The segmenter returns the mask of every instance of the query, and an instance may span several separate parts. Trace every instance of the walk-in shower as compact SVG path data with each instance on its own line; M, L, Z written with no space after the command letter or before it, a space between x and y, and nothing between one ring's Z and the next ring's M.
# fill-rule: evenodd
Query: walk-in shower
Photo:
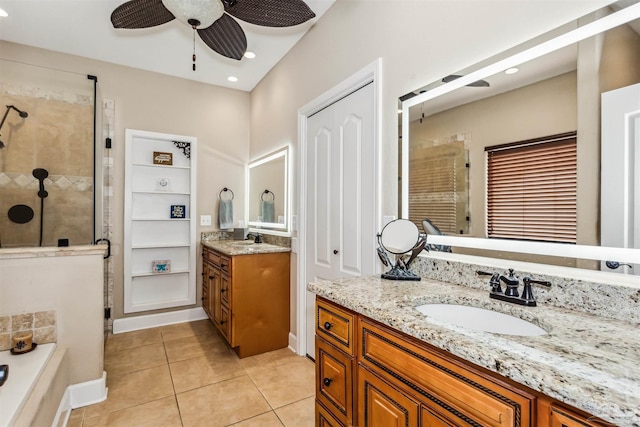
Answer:
M18 112L19 116L24 119L28 117L28 113L19 109L13 105L6 105L6 110L3 117L1 122L0 123L0 132L2 128L9 113L12 109ZM0 149L4 148L5 147L5 143L1 140L0 141Z

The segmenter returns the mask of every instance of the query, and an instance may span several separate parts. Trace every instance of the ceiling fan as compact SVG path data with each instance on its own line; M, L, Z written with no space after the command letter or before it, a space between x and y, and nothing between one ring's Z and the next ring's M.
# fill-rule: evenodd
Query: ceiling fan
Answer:
M117 7L111 14L111 21L114 28L137 29L157 26L176 19L192 27L208 47L223 56L238 60L242 58L247 48L247 41L243 30L233 17L252 24L270 27L288 27L303 23L315 17L314 13L303 0L130 0ZM193 57L193 67L195 71L195 50Z

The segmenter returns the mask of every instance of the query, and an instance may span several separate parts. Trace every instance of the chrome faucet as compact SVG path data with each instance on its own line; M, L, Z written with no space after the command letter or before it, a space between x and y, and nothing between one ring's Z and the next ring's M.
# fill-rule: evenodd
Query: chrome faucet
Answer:
M531 307L537 306L532 289L532 284L537 284L550 287L552 283L545 281L535 280L529 277L524 277L522 295L520 295L518 290L520 283L518 278L514 273L513 269L509 269L507 275L476 270L477 275L487 275L491 276L490 281L491 288L490 293L490 298L501 300ZM505 290L502 289L502 283L505 283Z

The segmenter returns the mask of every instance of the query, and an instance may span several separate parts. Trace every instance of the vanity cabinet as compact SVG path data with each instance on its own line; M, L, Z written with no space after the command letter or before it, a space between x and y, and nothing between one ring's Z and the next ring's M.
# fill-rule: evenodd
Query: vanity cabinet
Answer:
M203 245L203 279L202 304L205 311L219 332L241 358L287 347L289 331L289 298L290 256L288 252L268 253L229 256Z
M357 318L354 314L327 302L317 300L316 309L316 389L317 405L324 406L342 426L355 426L353 417L354 405L354 376L356 364L355 359L356 354L355 335Z
M425 427L459 426L504 427L536 426L545 427L590 427L603 426L581 411L570 409L560 402L430 345L317 296L316 303L316 425L374 427L384 426Z

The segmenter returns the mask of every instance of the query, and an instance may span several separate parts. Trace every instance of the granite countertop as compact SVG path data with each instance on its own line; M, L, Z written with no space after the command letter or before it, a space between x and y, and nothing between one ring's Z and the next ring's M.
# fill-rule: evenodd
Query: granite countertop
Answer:
M546 305L526 307L489 299L489 284L486 291L423 278L420 282L402 282L385 280L377 276L311 282L307 286L308 290L329 300L488 369L545 394L621 426L640 426L640 325ZM441 322L420 313L413 307L428 303L460 304L492 309L530 321L546 330L548 334L534 337L504 335L472 330Z
M284 252L290 252L291 248L265 243L256 244L251 240L215 240L211 241L202 241L202 244L207 247L229 256L260 254Z

